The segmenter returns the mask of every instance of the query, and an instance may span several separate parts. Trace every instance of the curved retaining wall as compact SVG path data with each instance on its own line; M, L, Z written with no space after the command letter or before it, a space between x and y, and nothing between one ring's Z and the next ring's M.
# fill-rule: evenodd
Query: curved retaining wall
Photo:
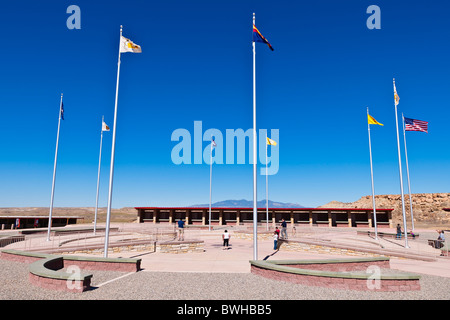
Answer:
M44 288L62 291L81 292L88 290L91 282L92 274L77 272L70 273L65 271L58 271L64 267L64 261L63 257L54 256L46 259L38 260L29 265L29 281L33 284Z
M127 252L149 252L172 253L183 253L204 252L204 241L198 240L194 240L178 241L174 240L168 241L152 241L143 240L141 241L134 241L112 244L110 245L108 250L112 253ZM95 245L81 246L83 247L77 246L53 249L47 253L57 253L62 255L73 254L87 254L91 255L102 254L104 253L104 245L93 244Z
M82 270L98 270L128 272L135 272L140 270L141 259L106 258L94 257L70 256L61 256L49 254L32 252L27 252L16 250L2 250L0 258L2 259L30 264L29 269L30 274L29 276L30 282L38 286L50 289L74 292L82 292L90 289L92 274L80 272ZM68 270L61 270L64 268Z
M420 290L420 276L407 273L399 273L389 272L389 258L370 258L366 259L347 259L325 260L295 260L251 261L251 272L264 277L276 280L311 286L318 286L332 288L351 290L370 291L403 291Z

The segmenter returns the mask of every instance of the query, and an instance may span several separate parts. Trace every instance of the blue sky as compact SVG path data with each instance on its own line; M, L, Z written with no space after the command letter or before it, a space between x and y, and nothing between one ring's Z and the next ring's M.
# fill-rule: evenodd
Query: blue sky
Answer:
M400 194L392 81L395 76L400 99L399 114L429 122L429 133L407 132L407 141L412 193L448 192L450 157L448 123L450 57L448 14L450 7L448 1L314 1L89 1L18 1L2 4L0 15L5 46L1 54L0 91L2 115L0 119L0 206L50 206L50 201L60 95L64 94L65 119L61 124L54 206L95 206L98 158L102 115L111 128L113 123L119 35L119 26L124 25L124 35L143 47L141 54L123 53L121 67L112 207L137 206L182 206L209 202L209 164L176 165L171 161L172 132L180 127L193 132L194 121L202 121L203 129L248 129L252 127L252 54L251 33L252 13L256 12L256 25L274 48L273 53L265 44L257 43L257 129L279 129L279 172L269 178L269 199L315 207L334 200L347 202L371 194L370 169L366 115L366 108L384 127L371 126L375 194ZM252 164L213 165L213 201L232 199L252 199ZM107 206L112 131L104 133L99 206ZM381 10L381 30L369 30L366 25L368 5L377 4ZM75 4L81 9L81 29L69 30L66 25L68 6ZM265 176L258 175L258 200L265 199ZM405 165L402 141L403 170Z

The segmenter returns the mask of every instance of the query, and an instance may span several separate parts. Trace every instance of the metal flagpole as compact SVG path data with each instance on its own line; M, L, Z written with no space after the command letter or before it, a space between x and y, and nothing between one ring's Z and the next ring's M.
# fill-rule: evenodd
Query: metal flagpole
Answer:
M403 114L402 112L403 128L404 143L405 151L406 166L407 172L407 176L408 186L410 205L410 210L412 227L412 231L414 231L414 223L413 214L412 199L410 183L409 170L408 162L407 149L406 140L405 127L405 123Z
M400 143L399 136L398 119L397 108L398 102L395 98L395 108L396 126L397 140L398 150L399 172L400 181L401 195L402 206L403 222L404 226L405 242L405 248L409 248L407 236L407 228L405 212L404 195L403 186L402 169L401 162ZM395 79L393 79L393 80L394 91L396 95Z
M257 199L257 151L256 122L256 72L255 68L256 64L255 53L256 55L255 46L255 40L252 44L253 46L253 259L257 261ZM255 13L253 13L253 25L255 25Z
M56 174L57 160L58 152L59 136L60 130L61 114L62 108L63 94L61 93L60 107L59 112L58 126L57 135L56 146L54 164L53 175L52 186L51 197L51 201L49 213L48 228L47 241L50 241L50 235L52 222L52 218L53 204L54 198L55 180Z
M98 175L97 183L96 202L95 212L94 225L94 236L96 233L97 215L98 211L98 207L99 189L100 176L101 166L102 148L103 130L103 124L104 120L102 116L102 127L101 132L100 147L99 156Z
M211 231L211 210L212 192L212 152L213 148L212 135L211 137L211 146L210 151L211 149L210 158L210 189L209 206L209 231Z
M267 133L266 136L266 142L265 140L266 148L266 155L265 153L266 159L266 231L270 230L269 229L268 224L268 155L267 157L268 152Z
M122 35L122 26L120 26L119 51L118 60L117 79L116 83L115 106L114 116L113 131L112 141L111 160L110 169L109 186L109 190L107 210L107 214L105 236L104 257L108 257L108 247L110 226L111 208L112 197L113 179L114 167L115 145L116 129L117 115L118 95L119 83L120 67L121 59L120 61L121 53L120 46Z
M371 144L370 129L370 125L368 121L368 132L369 142L370 158L371 176L372 192L373 212L374 219L375 235L375 239L378 240L377 225L376 211L375 196L374 187L373 170L372 157ZM367 115L369 115L369 109L367 106Z

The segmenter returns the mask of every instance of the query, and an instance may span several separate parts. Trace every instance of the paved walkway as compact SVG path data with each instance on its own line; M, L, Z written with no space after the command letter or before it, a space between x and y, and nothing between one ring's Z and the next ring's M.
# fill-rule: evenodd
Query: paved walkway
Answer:
M132 257L141 258L143 271L189 272L248 273L250 269L249 260L253 260L253 240L235 238L231 229L230 249L224 250L221 238L224 228L212 231L186 230L185 239L196 239L204 241L205 252L201 253L174 254L164 253L146 253L124 252L107 255L111 257L122 257L127 258ZM331 229L318 231L308 228L302 233L297 230L297 235L292 239L327 239L331 243L380 248L380 244L384 248L434 259L434 261L428 261L391 257L391 268L409 272L446 277L450 277L450 258L439 257L439 251L428 245L426 241L426 235L434 236L434 232L429 230L423 230L424 237L420 240L408 240L410 248L404 249L404 240L382 239L376 240L366 235L357 235L355 230L335 230ZM351 258L347 255L311 253L295 251L273 250L273 240L259 240L257 256L258 260L267 259L273 260L298 259ZM420 229L415 232L420 233Z

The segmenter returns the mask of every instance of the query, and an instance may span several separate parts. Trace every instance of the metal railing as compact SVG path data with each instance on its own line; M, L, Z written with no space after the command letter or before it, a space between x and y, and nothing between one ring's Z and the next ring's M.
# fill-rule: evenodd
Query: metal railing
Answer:
M9 246L7 248L28 251L59 252L66 248L72 250L80 251L92 248L103 248L105 241L105 229L100 229L94 234L93 230L85 229L87 230L64 230L64 232L56 231L52 231L50 235L50 240L47 239L46 235L42 234L11 236L0 238L0 247ZM123 245L130 246L137 245L159 241L168 241L176 238L176 231L174 226L158 227L146 228L121 225L109 234L109 242L111 247Z
M0 248L3 247L10 245L14 243L20 242L25 240L25 236L21 235L22 236L8 236L1 238L0 239Z

